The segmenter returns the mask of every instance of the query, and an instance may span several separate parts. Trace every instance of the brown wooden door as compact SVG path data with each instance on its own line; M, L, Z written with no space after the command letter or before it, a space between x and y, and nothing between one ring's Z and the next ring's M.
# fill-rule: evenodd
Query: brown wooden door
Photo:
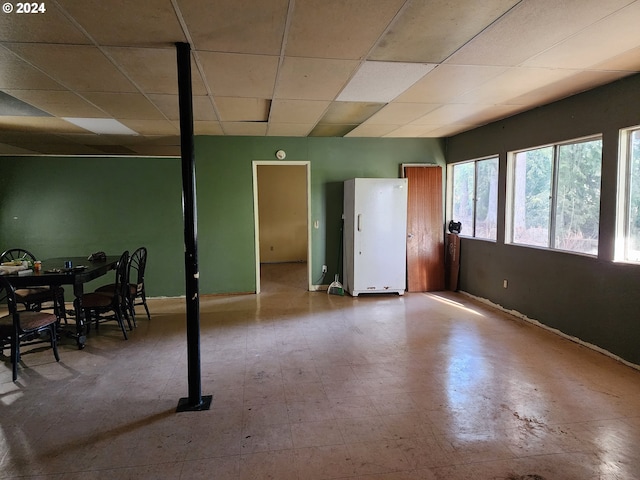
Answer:
M445 286L444 247L444 226L442 202L442 168L438 166L404 166L404 175L408 180L407 254L407 291L412 292L418 292L444 290Z

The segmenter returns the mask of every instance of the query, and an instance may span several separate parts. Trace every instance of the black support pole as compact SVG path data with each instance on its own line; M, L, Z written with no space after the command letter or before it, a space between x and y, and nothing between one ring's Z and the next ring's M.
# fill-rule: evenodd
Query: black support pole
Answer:
M186 43L176 43L178 79L180 123L182 176L183 188L183 208L185 255L187 344L188 353L188 397L179 399L177 412L209 410L213 396L201 396L200 332L199 303L199 275L197 251L197 210L195 190L195 163L194 148L190 53L190 45Z

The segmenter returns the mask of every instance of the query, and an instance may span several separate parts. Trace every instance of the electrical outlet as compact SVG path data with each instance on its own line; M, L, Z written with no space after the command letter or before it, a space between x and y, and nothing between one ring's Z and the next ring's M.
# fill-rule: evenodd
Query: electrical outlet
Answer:
M508 281L509 280L505 279L503 281L503 288L506 288L504 289L508 288Z
M322 273L327 273L328 269L326 265L322 265Z

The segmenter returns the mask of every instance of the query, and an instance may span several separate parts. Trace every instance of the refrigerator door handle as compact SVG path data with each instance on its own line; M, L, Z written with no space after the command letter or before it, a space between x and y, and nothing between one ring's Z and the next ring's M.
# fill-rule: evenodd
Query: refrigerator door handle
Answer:
M361 226L361 214L358 214L357 217L357 229L358 231L362 231Z

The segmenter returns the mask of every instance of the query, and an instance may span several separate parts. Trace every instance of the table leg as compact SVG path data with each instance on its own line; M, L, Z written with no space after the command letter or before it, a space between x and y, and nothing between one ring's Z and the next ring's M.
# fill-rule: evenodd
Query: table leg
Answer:
M75 297L74 302L76 325L76 341L79 349L83 349L85 347L86 337L86 328L84 315L84 311L82 307L83 286L81 282L78 284L74 284L74 295Z

